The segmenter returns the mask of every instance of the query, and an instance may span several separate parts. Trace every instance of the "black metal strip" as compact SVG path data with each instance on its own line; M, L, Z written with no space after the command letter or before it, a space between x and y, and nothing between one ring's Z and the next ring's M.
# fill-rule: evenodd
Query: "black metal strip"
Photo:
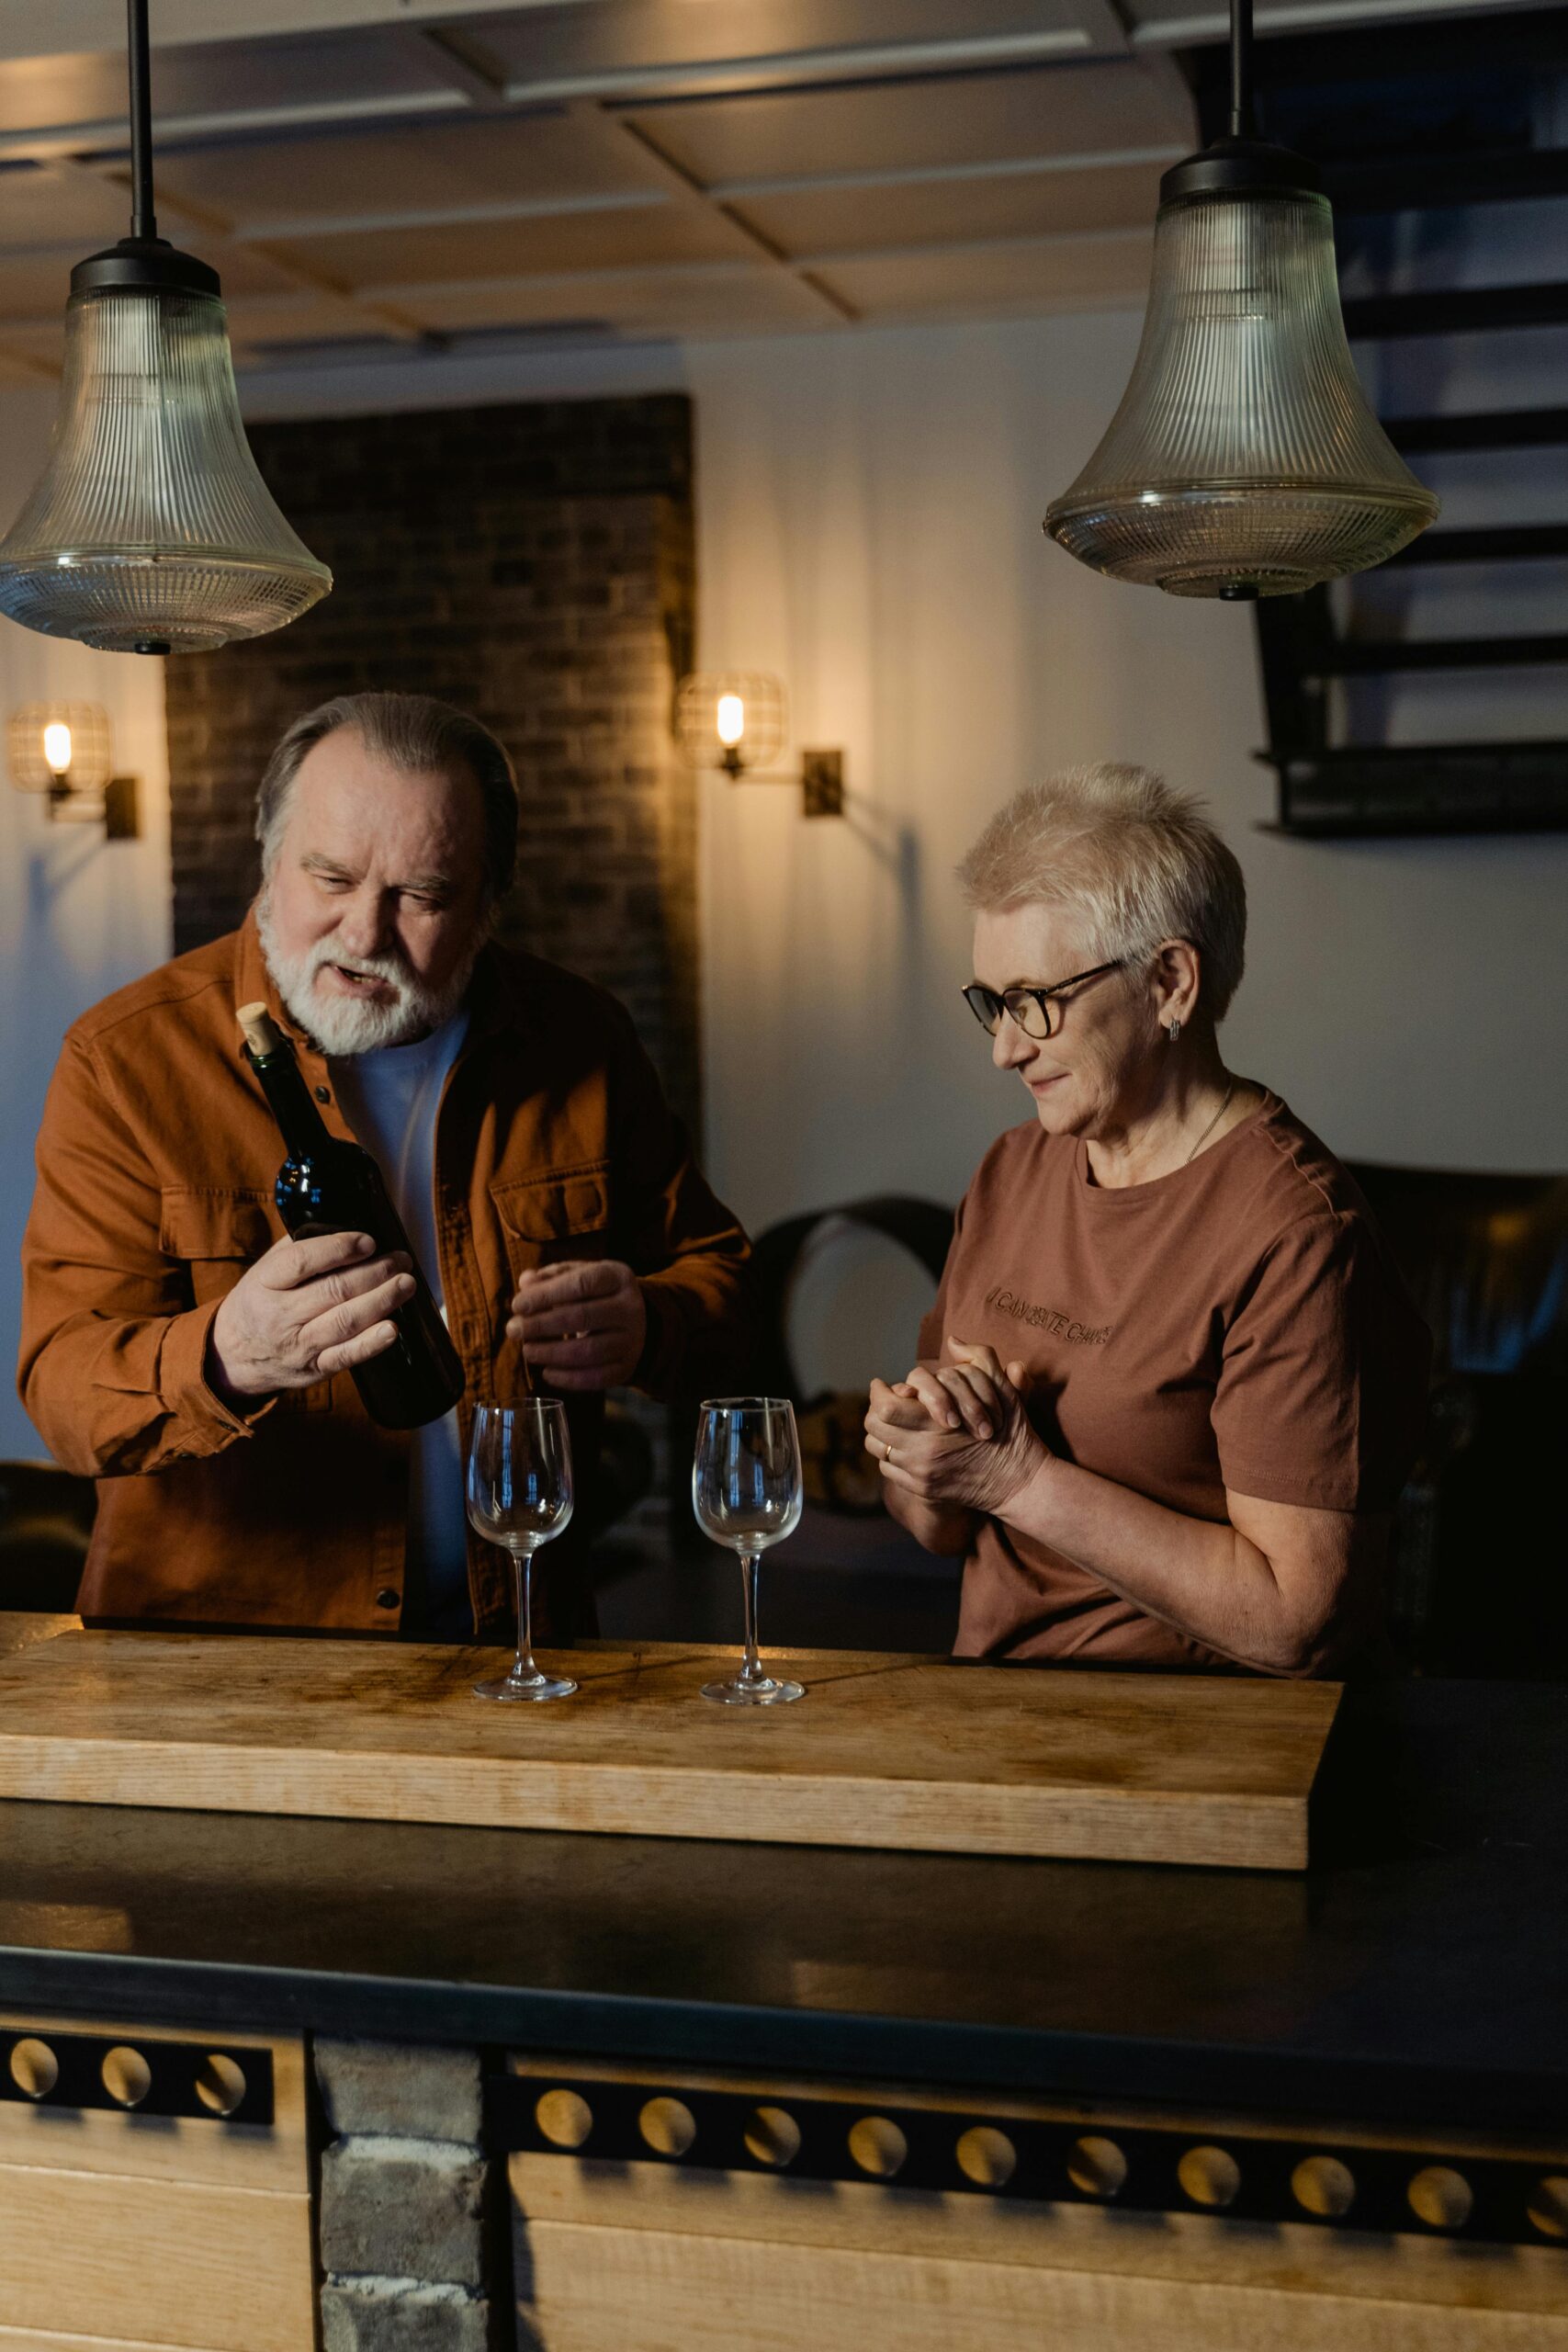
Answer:
M1055 2121L801 2097L586 2079L569 2075L486 2077L486 2135L491 2152L568 2155L618 2164L643 2162L828 2181L875 2182L900 2189L1090 2205L1145 2212L1207 2213L1215 2218L1568 2248L1568 2155L1531 2162L1171 2127Z
M200 2041L186 2043L122 2035L89 2034L12 2026L0 2036L0 2100L38 2108L106 2111L222 2123L269 2126L274 2121L274 2079L271 2050Z

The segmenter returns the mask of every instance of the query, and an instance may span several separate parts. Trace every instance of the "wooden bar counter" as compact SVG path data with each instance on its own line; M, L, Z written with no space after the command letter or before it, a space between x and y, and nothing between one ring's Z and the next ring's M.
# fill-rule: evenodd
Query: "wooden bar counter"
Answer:
M938 1852L17 1800L0 1804L0 2352L160 2345L198 2352L372 2352L517 2346L554 2352L829 2352L869 2345L954 2352L1568 2352L1568 1693L1552 1687L1420 1683L1347 1690L1317 1781L1306 1871ZM367 2112L352 2045L390 2057L391 2106ZM483 2222L471 2262L445 2219L465 2199ZM216 1699L240 1645L201 1645ZM442 2084L472 2076L472 2114L457 2115ZM11 1643L50 1628L12 1620Z

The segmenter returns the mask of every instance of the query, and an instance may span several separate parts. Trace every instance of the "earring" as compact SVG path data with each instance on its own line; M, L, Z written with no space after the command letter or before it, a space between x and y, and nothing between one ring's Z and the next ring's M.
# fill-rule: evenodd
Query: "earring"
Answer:
M1179 1018L1173 1017L1170 1021L1168 1027L1168 1035L1170 1043L1174 1045L1179 1041L1182 1025Z

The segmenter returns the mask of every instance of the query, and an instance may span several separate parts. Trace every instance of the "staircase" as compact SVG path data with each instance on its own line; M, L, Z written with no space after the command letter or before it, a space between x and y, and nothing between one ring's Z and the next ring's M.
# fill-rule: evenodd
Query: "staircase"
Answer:
M1558 200L1562 221L1553 250L1568 256L1568 148L1555 142L1566 107L1548 102L1568 87L1568 14L1545 12L1458 21L1415 41L1384 32L1268 41L1258 58L1266 132L1319 161L1344 251L1382 215L1436 213L1501 202ZM1373 635L1359 625L1354 593L1342 628L1328 589L1259 601L1256 617L1269 741L1259 756L1279 776L1279 831L1315 837L1568 830L1568 677L1564 678L1562 729L1540 740L1336 741L1334 682L1411 673L1537 670L1568 664L1568 631L1550 628L1434 637ZM1354 345L1568 326L1568 282L1551 281L1382 294L1345 302L1346 328ZM1568 447L1568 406L1384 417L1391 439L1416 464L1433 455ZM1568 557L1568 521L1499 522L1455 528L1440 520L1382 571L1438 565L1540 565ZM1201 116L1208 131L1224 97L1213 51L1192 61Z

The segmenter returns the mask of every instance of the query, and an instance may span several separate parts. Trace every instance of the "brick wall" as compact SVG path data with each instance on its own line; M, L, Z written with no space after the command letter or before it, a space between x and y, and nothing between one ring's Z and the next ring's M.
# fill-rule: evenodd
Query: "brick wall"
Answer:
M510 2333L505 2293L491 2292L502 2255L491 2170L483 2154L479 2057L476 2052L318 2040L313 2055L323 2120L333 2137L321 2158L320 2193L321 2323L323 2352L492 2352Z
M689 402L671 395L258 425L250 435L260 467L288 516L336 576L333 595L288 630L167 667L175 944L183 951L237 923L256 885L252 812L255 785L273 741L293 715L335 693L380 686L431 692L475 712L504 741L517 766L522 808L521 865L501 933L612 988L628 1005L679 1111L694 1125L698 1109L694 780L672 759L668 729L672 678L689 665L694 597Z

